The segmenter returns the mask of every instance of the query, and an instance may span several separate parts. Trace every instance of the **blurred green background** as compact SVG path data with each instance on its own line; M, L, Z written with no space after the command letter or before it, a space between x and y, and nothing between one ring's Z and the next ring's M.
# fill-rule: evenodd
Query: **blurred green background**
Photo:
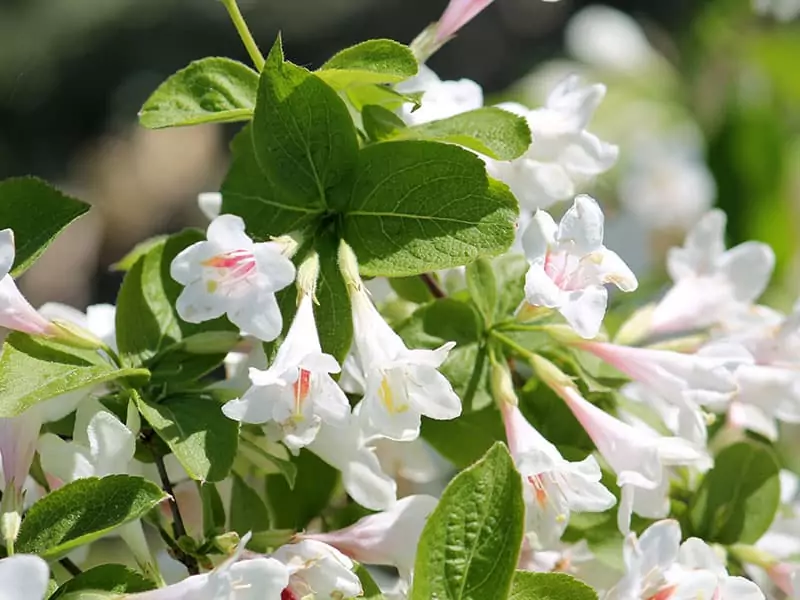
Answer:
M605 82L609 92L590 127L601 138L620 145L620 162L589 189L608 210L608 243L630 261L651 294L664 287L663 253L713 204L727 211L729 244L755 238L772 244L778 256L777 274L768 299L780 308L788 308L798 292L798 212L800 201L800 20L800 0L622 0L599 5L581 0L497 0L428 62L443 79L471 78L485 87L487 103L513 99L533 107L543 103L548 89L563 75L578 72L587 82ZM96 301L113 301L120 278L107 268L137 242L154 234L205 223L194 202L199 192L217 190L227 165L227 143L237 127L206 126L153 132L138 127L135 114L146 97L168 75L203 55L224 55L247 62L246 55L221 3L213 0L0 0L0 176L39 174L95 206L93 214L70 228L21 283L33 303L60 300L82 307ZM447 0L240 0L256 39L266 48L281 30L288 58L304 66L315 67L341 48L369 37L389 37L406 43L441 14Z

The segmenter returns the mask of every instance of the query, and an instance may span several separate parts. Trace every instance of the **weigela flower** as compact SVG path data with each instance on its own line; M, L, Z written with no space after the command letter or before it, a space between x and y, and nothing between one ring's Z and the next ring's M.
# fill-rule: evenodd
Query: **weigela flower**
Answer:
M227 314L230 321L244 332L265 341L271 341L281 333L282 320L275 293L291 284L295 277L295 268L290 259L282 253L282 246L276 242L255 243L245 232L244 222L238 216L226 214L213 219L207 230L207 241L194 243L178 254L171 264L170 273L173 279L185 287L178 298L175 309L184 321L199 323Z
M724 408L738 390L734 373L740 365L752 362L752 357L743 346L736 344L718 343L710 345L693 354L687 354L663 350L631 347L597 342L582 342L577 346L597 356L634 380L637 384L623 387L623 394L648 404L656 410L672 432L702 446L706 443L706 418L701 407L707 406L717 410Z
M6 328L36 335L53 335L57 334L57 328L50 322L39 314L24 297L17 287L10 273L15 259L15 252L14 235L12 229L2 229L0 233L0 328Z
M388 476L382 469L374 448L370 443L370 436L364 429L365 423L361 414L363 402L354 408L345 428L333 427L323 423L313 441L307 448L321 459L341 472L343 485L348 494L361 505L372 510L385 510L395 503L397 495L397 486L395 480Z
M48 302L39 307L39 313L46 318L53 321L58 320L68 322L88 331L109 347L116 351L116 306L109 304L97 304L88 306L85 313L70 306L55 302Z
M558 449L531 426L516 406L504 403L501 407L509 448L523 482L523 493L526 505L526 533L534 539L534 545L541 548L552 548L559 540L567 527L571 512L602 512L614 506L616 499L601 483L601 470L593 455L579 462L570 462L564 459Z
M493 2L493 0L450 0L437 25L436 36L437 41L446 40L452 36Z
M422 495L413 495L401 499L388 510L363 517L353 525L340 530L315 534L306 534L304 538L321 541L334 547L362 564L383 565L397 568L401 578L410 586L412 578L417 546L427 519L436 507L438 500L432 496Z
M618 514L618 527L624 533L628 533L632 511L647 518L663 518L668 514L669 506L668 496L669 480L666 467L680 465L707 466L708 458L701 449L680 438L662 436L643 426L635 426L625 423L585 400L571 384L548 379L542 378L565 402L595 444L599 452L617 476L617 482L621 489L621 495ZM537 373L542 374L542 370L537 368Z
M258 557L245 560L239 560L244 549L251 536L248 534L243 536L235 553L211 572L191 576L173 585L142 593L125 596L137 600L235 600L286 599L282 594L289 583L290 570L281 562L274 558Z
M632 532L627 538L622 551L627 573L614 588L607 593L604 600L694 600L700 598L719 600L764 600L764 595L754 583L744 578L728 575L723 562L703 541L697 538L690 538L680 545L681 533L678 523L672 520L664 520L651 525L639 538Z
M353 598L363 595L360 580L354 572L354 563L346 556L330 545L313 539L305 539L298 542L282 546L272 554L273 558L285 565L290 575L288 585L281 595L281 600L301 600L305 598Z
M374 429L374 433L399 441L408 441L419 437L421 414L433 419L446 420L453 419L461 415L461 403L448 380L438 370L455 344L450 341L436 350L408 349L400 337L384 320L362 286L351 286L351 294L355 347L361 368L365 377L366 389L361 407L362 415Z
M613 167L618 157L618 148L601 140L586 129L593 114L605 95L606 87L600 84L581 87L578 77L570 76L555 87L548 97L544 107L532 111L519 104L505 103L497 106L526 118L534 141L524 155L512 161L487 160L487 169L492 176L508 184L523 208L531 211L548 207L556 202L573 197L580 186Z
M765 244L757 242L745 242L729 250L725 250L724 235L726 216L724 212L715 209L707 213L688 234L683 247L670 249L667 258L667 268L674 284L651 314L650 333L659 334L707 327L723 323L758 298L767 286L774 266L775 258L772 249Z
M313 312L313 301L310 295L304 294L299 304L295 318L270 368L266 371L250 368L250 378L253 384L242 398L233 400L223 406L223 413L231 419L247 423L264 423L270 421L279 424L284 442L293 452L309 444L314 438L322 422L339 427L346 426L350 413L350 405L344 393L329 375L340 371L339 365L333 357L322 352Z
M423 64L419 68L418 74L414 77L397 85L397 90L404 93L422 92L421 106L414 111L411 106L405 105L401 112L402 119L410 126L417 125L451 117L483 106L483 92L481 86L469 79L453 80L442 80L428 67Z
M523 235L523 248L530 265L525 284L526 301L531 305L558 309L577 333L584 338L594 338L599 331L606 310L608 294L604 284L612 283L624 291L634 291L638 285L636 277L618 255L603 245L604 216L597 202L589 196L581 195L576 198L572 206L557 225L549 214L538 210Z
M17 599L22 600L42 600L47 593L49 580L49 569L47 563L39 557L32 555L19 554L0 559L0 598L11 600Z

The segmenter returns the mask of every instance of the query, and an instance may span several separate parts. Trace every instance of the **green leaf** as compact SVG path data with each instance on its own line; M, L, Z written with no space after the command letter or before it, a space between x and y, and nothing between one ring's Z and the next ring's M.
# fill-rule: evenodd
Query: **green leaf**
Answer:
M228 347L215 348L216 352L206 355L198 355L183 348L182 344L194 336L214 332L238 332L224 317L198 324L187 323L179 317L175 307L177 299L184 288L170 277L170 265L177 254L190 245L206 238L199 231L187 229L152 245L136 262L126 274L117 301L116 323L117 341L120 355L123 361L132 366L147 364L157 377L159 372L165 372L171 381L192 381L218 366L236 341L235 336L228 337Z
M60 586L55 593L51 596L51 600L75 600L86 597L87 594L105 592L110 596L121 594L131 594L156 589L155 584L136 571L126 566L118 564L103 564L87 570L77 575ZM96 594L102 598L104 594Z
M497 442L481 460L455 477L445 490L438 505L426 523L417 550L413 585L409 600L505 600L508 596L520 550L524 526L524 508L521 479L505 446Z
M222 403L210 394L188 394L166 398L157 404L137 397L137 405L142 415L171 450L192 479L203 482L220 482L227 477L233 464L238 446L239 423L229 419L221 412Z
M397 130L394 135L395 139L426 139L457 144L498 160L508 161L517 158L526 152L531 143L531 133L525 118L495 107L484 107L447 118Z
M338 183L356 164L358 149L357 135L347 107L334 90L318 77L307 70L284 60L279 37L268 56L260 80L252 131L256 159L263 172L275 186L291 191L310 205L325 207L327 190Z
M379 106L391 111L397 110L406 104L412 104L414 109L421 107L421 99L424 92L401 93L390 87L381 85L362 85L351 87L344 91L345 96L352 106L358 111L363 111L367 106L372 105Z
M483 255L494 255L506 251L514 239L514 223L518 213L516 200L505 185L487 177L483 161L470 152L452 145L420 141L399 141L375 144L361 149L358 166L349 189L337 190L341 209L346 213L343 218L343 235L357 255L362 273L369 276L405 276L463 265Z
M199 491L202 503L203 521L203 528L204 534L207 539L211 538L220 533L225 531L226 521L225 509L223 501L216 487L213 483L207 482L203 483L197 482L197 486Z
M710 542L729 544L739 542L749 544L755 543L767 531L773 520L780 503L780 483L779 476L780 466L774 453L768 446L752 441L744 441L724 448L715 458L714 468L708 472L693 500L690 510L692 534Z
M571 576L563 573L538 573L523 571L517 571L514 577L511 592L507 600L598 600L598 595L591 587Z
M252 441L250 437L245 435L239 448L240 454L261 471L265 474L281 473L290 489L294 489L297 475L297 466L293 461L277 456L274 452L269 452L260 445Z
M230 505L230 528L241 536L251 531L268 531L271 526L269 512L264 502L256 491L252 488L238 475L234 473Z
M316 294L318 302L314 306L315 319L323 351L335 357L342 364L352 344L353 330L350 297L338 263L338 239L331 234L315 236L315 248L319 254L320 271Z
M408 277L390 278L388 281L391 287L399 297L412 303L423 304L431 301L435 298L426 284L417 276Z
M165 499L166 495L158 486L140 477L124 475L112 475L102 478L93 477L79 479L48 494L36 502L28 511L22 523L16 545L17 553L37 554L46 559L55 558L78 546L92 542L120 526L141 517Z
M266 501L270 514L273 527L300 530L304 529L310 521L319 515L328 504L338 481L338 471L307 450L302 449L297 457L292 457L292 461L297 467L297 476L293 490L290 488L285 478L281 475L271 475L266 478Z
M364 566L360 564L356 564L355 573L358 577L362 585L363 595L358 597L359 600L386 600L380 589Z
M362 112L362 120L364 131L371 140L376 141L386 140L391 138L400 130L406 128L405 122L393 112L381 106L373 105L366 105Z
M492 406L487 406L480 410L465 413L457 419L446 421L435 420L424 418L422 422L421 435L435 450L459 469L467 468L478 460L497 442L506 439L499 411Z
M253 533L250 541L247 545L248 549L258 553L267 554L284 545L291 542L297 533L292 529L276 530L258 531Z
M294 190L275 185L260 168L256 159L251 127L247 126L234 139L231 145L233 161L221 188L223 198L222 212L236 214L244 219L249 234L256 239L266 240L271 237L305 229L323 215L325 210L314 198L298 194Z
M474 262L468 265L466 269L466 283L472 300L483 317L484 322L487 327L491 326L494 320L498 301L497 283L492 262L484 258L480 258Z
M35 177L8 178L0 183L0 229L10 228L14 231L16 251L14 267L11 272L12 276L18 277L31 266L52 241L66 226L89 210L89 205L65 195L45 182Z
M164 81L148 99L139 113L140 124L151 129L209 123L218 123L250 120L253 114L258 86L258 73L239 62L222 57L209 57L193 62Z
M140 258L147 254L149 251L163 243L168 239L169 235L158 235L147 239L137 244L124 256L118 261L108 268L112 271L128 272Z
M528 263L524 256L517 254L507 254L496 258L491 262L497 284L498 293L496 314L498 319L509 317L514 314L524 298L524 285L526 274L529 268Z
M0 417L12 417L18 415L39 402L82 388L87 388L118 379L133 378L141 382L147 380L149 373L146 369L123 368L119 369L107 362L96 352L69 347L45 339L14 332L6 338L0 360Z
M418 74L418 64L413 52L406 46L389 39L373 39L340 51L324 64L316 74L327 83L337 89L344 89L354 85L397 83Z

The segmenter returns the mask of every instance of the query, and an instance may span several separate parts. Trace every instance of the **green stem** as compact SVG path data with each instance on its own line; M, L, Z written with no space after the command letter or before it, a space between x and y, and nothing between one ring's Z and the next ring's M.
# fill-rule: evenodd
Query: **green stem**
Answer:
M534 356L534 353L528 350L510 338L495 330L491 330L490 335L506 346L528 359Z
M259 72L263 70L265 64L265 60L252 35L237 4L236 0L221 0L227 10L234 25L252 61Z

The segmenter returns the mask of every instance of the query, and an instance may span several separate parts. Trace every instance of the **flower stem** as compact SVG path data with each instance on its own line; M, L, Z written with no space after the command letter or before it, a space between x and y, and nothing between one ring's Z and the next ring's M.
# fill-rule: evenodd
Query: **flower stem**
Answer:
M419 276L423 282L427 287L433 296L437 299L446 297L446 294L441 286L431 274L427 273L424 273Z
M59 559L59 564L73 577L80 575L83 571L70 559L66 557Z
M237 4L236 0L221 0L227 10L232 21L256 69L260 72L264 69L265 60L252 35Z

